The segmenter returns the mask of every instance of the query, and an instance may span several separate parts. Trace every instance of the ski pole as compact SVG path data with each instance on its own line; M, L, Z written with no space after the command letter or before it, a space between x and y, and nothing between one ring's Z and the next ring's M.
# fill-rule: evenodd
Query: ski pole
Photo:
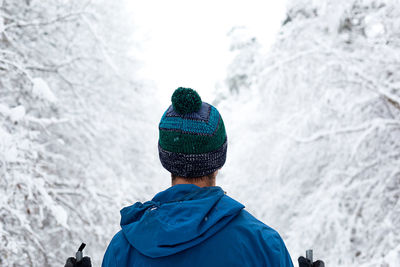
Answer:
M311 249L307 250L306 251L306 259L310 260L311 264L313 263L313 250Z
M83 256L83 252L82 252L86 245L85 243L82 243L79 248L78 251L77 250L75 257L76 255L76 262L80 262L82 260Z

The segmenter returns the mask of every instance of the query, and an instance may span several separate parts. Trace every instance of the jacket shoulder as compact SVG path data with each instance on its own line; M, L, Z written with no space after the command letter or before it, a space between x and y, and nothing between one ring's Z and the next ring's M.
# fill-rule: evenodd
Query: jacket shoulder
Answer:
M117 233L116 233L110 242L104 255L102 263L102 267L117 267L118 265L118 258L116 254L117 251L121 251L121 248L125 248L129 247L128 241L127 241L122 232L122 230L121 230Z
M261 234L265 237L268 238L272 238L278 236L279 236L278 232L269 226L254 217L254 216L244 209L238 214L238 216L231 222L230 226L233 228L237 228L242 231L244 231L249 234Z
M262 256L264 263L268 266L292 267L293 265L288 251L281 237L277 231L257 219L247 211L243 209L233 221L228 226L226 230L229 235L234 236L234 240L235 246L240 245L243 253L248 250L249 260L253 257L254 262L260 261L254 257Z

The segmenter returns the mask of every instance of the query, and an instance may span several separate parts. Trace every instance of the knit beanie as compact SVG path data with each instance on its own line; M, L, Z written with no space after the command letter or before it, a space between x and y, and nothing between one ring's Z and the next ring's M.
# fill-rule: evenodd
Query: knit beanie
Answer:
M227 144L227 137L223 121L221 116L216 108L206 102L202 102L201 98L195 90L188 88L178 87L174 92L171 98L172 103L163 115L159 124L159 138L158 147L160 160L164 168L176 176L189 178L205 176L214 172L223 166L226 160Z

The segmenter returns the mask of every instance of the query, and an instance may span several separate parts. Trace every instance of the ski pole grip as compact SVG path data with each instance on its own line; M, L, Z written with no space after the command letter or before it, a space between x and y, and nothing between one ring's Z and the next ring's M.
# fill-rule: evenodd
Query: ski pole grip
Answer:
M77 262L80 262L82 260L83 256L83 252L82 252L86 245L85 243L82 243L79 248L77 252L76 253L75 257Z
M306 259L310 260L311 264L313 263L313 250L311 249L307 250L306 251Z

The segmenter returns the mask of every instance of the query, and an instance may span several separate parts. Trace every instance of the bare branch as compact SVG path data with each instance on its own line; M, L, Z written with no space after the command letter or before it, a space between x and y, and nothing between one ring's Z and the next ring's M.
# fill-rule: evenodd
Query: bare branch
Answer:
M4 30L6 31L12 28L17 27L19 28L37 26L45 26L60 22L71 20L73 20L80 17L81 15L86 14L91 14L85 11L81 11L79 12L75 12L67 14L45 21L40 21L28 22L20 21L16 19L12 19L16 21L17 22L15 22L5 25Z

